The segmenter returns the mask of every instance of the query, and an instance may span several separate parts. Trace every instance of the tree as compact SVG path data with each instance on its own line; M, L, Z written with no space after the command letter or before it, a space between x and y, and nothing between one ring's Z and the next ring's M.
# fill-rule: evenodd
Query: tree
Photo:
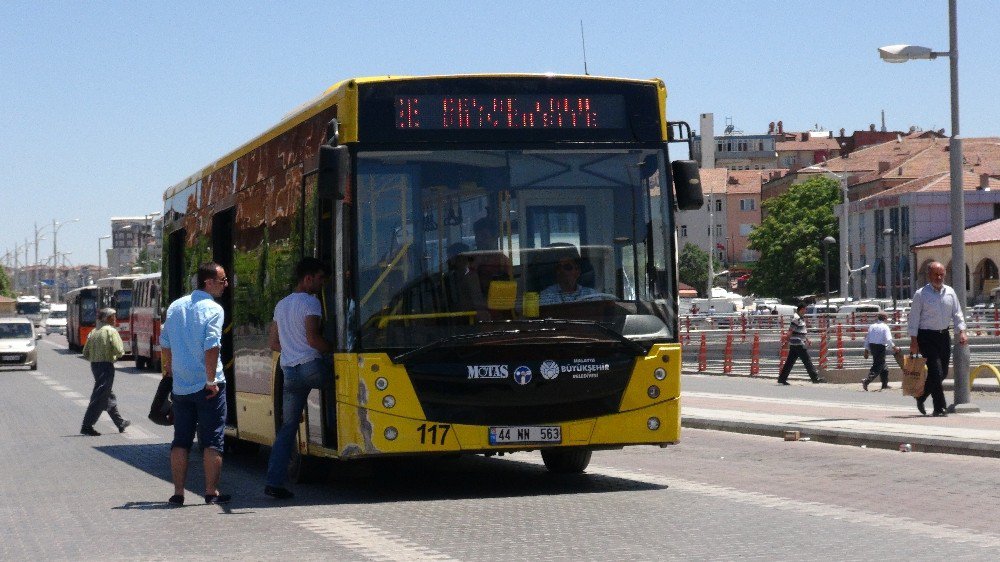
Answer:
M678 276L681 282L688 284L698 291L699 296L704 296L706 285L709 254L690 242L683 247L678 259ZM713 266L715 271L722 271L722 267L718 259L714 258Z
M748 283L748 290L761 295L771 295L786 299L800 295L821 293L825 290L822 240L827 236L837 237L838 222L833 210L839 198L839 184L830 177L814 177L802 183L792 185L787 193L764 202L761 208L766 217L749 235L749 248L759 251L761 256ZM837 278L839 269L838 246L832 245L828 250L833 257L830 263L830 278Z
M8 276L5 268L0 267L0 296L6 296L10 298L14 298L15 296L10 278Z

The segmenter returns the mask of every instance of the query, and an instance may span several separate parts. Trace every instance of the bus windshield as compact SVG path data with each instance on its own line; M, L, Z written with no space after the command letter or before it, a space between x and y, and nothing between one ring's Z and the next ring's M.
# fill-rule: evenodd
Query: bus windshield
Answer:
M32 302L16 302L16 313L20 315L38 315L41 311L41 303L37 301Z
M132 304L132 289L124 289L115 292L113 299L112 307L116 310L116 318L120 320L127 320L129 317Z
M452 336L496 329L498 320L560 319L598 323L632 340L665 341L674 336L675 313L666 256L672 256L673 230L662 194L669 193L663 148L636 149L392 151L359 153L357 171L357 310L364 349L417 347Z

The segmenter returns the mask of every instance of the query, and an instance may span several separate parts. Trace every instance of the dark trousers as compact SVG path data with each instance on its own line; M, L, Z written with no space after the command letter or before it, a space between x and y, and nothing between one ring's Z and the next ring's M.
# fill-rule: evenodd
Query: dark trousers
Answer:
M91 362L91 368L94 379L94 386L86 412L83 419L83 427L92 427L98 420L102 412L106 411L112 419L116 426L121 426L123 419L118 410L116 398L112 390L115 371L114 362Z
M947 377L951 352L950 332L946 331L918 330L918 331L917 339L920 352L926 360L927 368L927 376L924 391L918 401L924 402L928 396L932 397L934 411L943 411L947 409L947 404L943 389L942 382Z
M870 349L873 360L873 364L865 381L866 385L874 381L876 377L881 377L882 388L888 387L888 377L889 373L886 364L886 345L882 344L870 344Z
M778 381L782 382L786 381L794 363L797 358L801 360L806 368L810 378L814 381L818 380L819 376L811 361L805 346L803 345L789 345L789 349L787 358L780 371Z

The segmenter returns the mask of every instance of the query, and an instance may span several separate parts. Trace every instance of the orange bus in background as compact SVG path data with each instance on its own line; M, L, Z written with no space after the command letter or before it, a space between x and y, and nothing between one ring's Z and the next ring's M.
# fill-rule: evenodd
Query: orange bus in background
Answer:
M141 275L133 280L131 315L130 322L132 338L131 347L137 369L143 369L160 370L160 348L159 344L161 324L160 273Z
M76 351L82 350L89 334L95 328L97 316L98 288L95 284L68 291L63 297L67 306L67 317L66 336L69 349Z
M134 280L140 275L126 275L98 279L97 284L99 293L98 302L98 308L112 308L116 310L115 325L122 340L126 357L132 355L132 334L130 318L132 302L132 292Z

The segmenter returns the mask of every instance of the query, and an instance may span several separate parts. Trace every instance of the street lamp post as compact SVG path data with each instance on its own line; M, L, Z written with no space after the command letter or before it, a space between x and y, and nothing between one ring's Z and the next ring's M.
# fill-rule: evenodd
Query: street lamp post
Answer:
M879 48L880 57L887 62L899 63L920 59L931 60L943 55L950 59L950 76L951 134L949 140L951 202L952 284L964 317L966 305L966 275L964 230L965 226L964 197L962 182L962 148L959 123L957 15L956 0L949 0L949 52L936 52L926 47L907 45L895 45ZM978 412L979 408L970 403L969 372L969 348L956 343L952 354L954 365L954 403L950 409L954 412Z
M106 235L98 238L98 263L97 274L100 279L102 272L102 254L101 241L106 239L110 239L112 235Z
M894 285L893 264L897 265L895 261L895 234L892 228L887 227L883 231L883 235L886 241L886 247L887 257L885 261L886 265L886 271L885 275L886 281L886 286L892 301L893 310L897 310L897 297Z
M75 218L60 224L53 218L53 280L55 285L54 290L53 302L60 302L58 271L58 259L59 255L57 247L57 233L61 227L67 224L75 222L79 222L80 218Z
M827 236L823 240L825 275L825 296L826 306L825 313L829 313L830 308L829 301L829 297L830 291L828 249L830 245L837 243L836 239L831 236Z
M841 269L839 280L839 287L840 297L846 300L850 294L850 271L852 271L850 264L849 231L849 193L848 180L849 176L848 172L836 173L826 168L816 165L805 168L820 171L833 177L838 181L842 197L842 205L839 223L839 232L841 243L839 250L839 261Z

